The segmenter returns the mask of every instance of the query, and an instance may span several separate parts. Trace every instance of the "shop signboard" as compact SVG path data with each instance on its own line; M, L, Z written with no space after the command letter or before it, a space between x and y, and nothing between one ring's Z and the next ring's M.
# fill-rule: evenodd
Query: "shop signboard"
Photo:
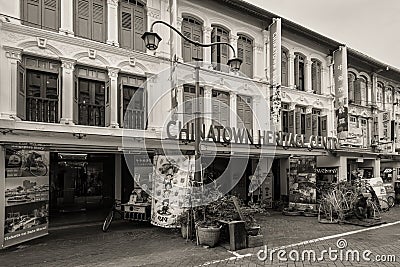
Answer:
M189 182L194 173L194 156L174 156L158 155L154 157L155 166L153 177L153 190L151 224L167 228L172 228L177 226L176 223L177 216L183 212L183 209L186 205L189 194Z
M271 56L270 60L271 64L270 73L270 78L272 87L271 108L271 113L272 121L276 127L279 123L280 119L281 101L281 18L274 18L272 23L269 27L270 37L270 56Z
M335 50L333 54L334 66L334 71L333 71L335 87L335 107L337 127L338 139L344 139L347 137L348 127L348 90L347 67L347 50L346 46L340 46L339 49Z
M3 248L18 244L47 234L48 230L49 185L49 152L36 147L22 147L12 146L5 148L5 166L4 201L3 210L4 208L4 237L1 244Z
M290 157L289 190L289 198L290 206L295 206L299 209L305 209L307 208L312 209L316 208L316 156L305 157L307 156L295 157Z

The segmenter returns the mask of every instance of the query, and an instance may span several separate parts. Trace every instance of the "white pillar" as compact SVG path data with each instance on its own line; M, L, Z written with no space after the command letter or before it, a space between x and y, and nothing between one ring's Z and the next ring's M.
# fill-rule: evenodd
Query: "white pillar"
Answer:
M237 127L237 93L231 91L230 94L230 127Z
M74 24L74 9L74 1L72 0L62 0L61 2L60 0L61 18L61 23L60 27L59 32L62 33L66 35L74 35L74 27L73 22Z
M211 43L211 33L213 28L212 27L207 25L203 27L203 43ZM203 61L209 63L211 63L211 48L209 47L205 48L203 48Z
M110 118L110 127L113 128L117 128L119 127L118 120L118 114L119 110L118 105L118 75L119 69L110 67L108 69L108 73L110 81L110 107L111 111Z
M269 40L269 33L267 30L263 30L262 32L263 36L264 52L263 56L264 62L264 76L267 80L268 81L270 80L270 76L269 72L270 68L270 64L269 51L270 47Z
M305 86L304 91L309 92L313 92L312 87L312 77L311 72L312 66L312 62L311 60L307 58L305 64Z
M73 59L61 58L62 66L61 64L62 70L62 77L61 100L62 106L61 115L61 119L60 123L73 125L73 116L74 94L74 68L76 61Z
M229 42L233 47L235 49L236 57L238 57L237 50L237 45L238 37L236 32L231 32L231 35L229 39ZM229 56L228 60L232 58L233 58L233 52L231 48L227 48L229 49L229 53L228 54Z
M204 87L204 114L205 120L204 118L204 123L206 127L206 132L210 127L210 126L212 123L212 86L207 85L205 86Z
M294 63L295 56L294 52L290 51L289 54L289 87L293 89L295 88L295 81L294 72L295 68Z
M182 39L178 34L174 32L173 34L174 38L174 40L176 47L176 56L178 61L182 62L183 60ZM176 27L180 32L182 28L182 23L183 19L182 17L178 17L177 20L177 24L176 22L177 27Z
M2 66L2 70L0 73L1 77L0 88L1 95L0 100L0 117L8 119L13 118L17 118L17 101L18 87L17 89L18 81L18 64L21 60L22 49L12 47L8 47L2 46L5 51L5 56L7 60L5 60ZM0 57L3 58L3 55Z
M118 31L119 33L118 24L118 0L107 0L107 22L108 20L107 27L107 44L113 45L115 46L119 46L118 37Z
M254 43L253 50L253 77L249 77L249 78L253 78L259 80L263 79L264 77L264 44L262 43Z

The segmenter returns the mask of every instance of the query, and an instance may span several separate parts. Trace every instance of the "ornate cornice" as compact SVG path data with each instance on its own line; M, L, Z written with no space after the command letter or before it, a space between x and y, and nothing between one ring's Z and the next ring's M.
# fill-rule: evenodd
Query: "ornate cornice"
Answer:
M21 55L23 50L20 48L8 46L3 46L3 48L5 51L6 57L10 59L19 60L21 60Z
M118 74L120 70L119 68L110 67L106 68L108 69L108 74L110 78L117 78L118 76Z
M65 58L61 57L63 58L60 58L62 64L61 65L62 68L64 69L73 70L76 63L76 60L75 59Z

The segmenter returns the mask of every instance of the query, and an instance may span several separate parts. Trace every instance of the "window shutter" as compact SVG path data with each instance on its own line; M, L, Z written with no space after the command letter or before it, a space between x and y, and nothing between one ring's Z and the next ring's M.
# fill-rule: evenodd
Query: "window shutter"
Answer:
M74 75L74 91L73 108L73 122L76 124L80 123L79 122L79 106L78 102L79 96L79 89L78 82L77 73L79 70L80 69L76 69Z
M143 7L136 6L134 9L134 36L134 45L133 50L145 51L145 48L144 43L141 37L145 31L146 27L145 11Z
M124 107L123 90L123 83L121 82L118 87L118 121L121 128L125 127L124 126Z
M312 114L312 135L313 135L317 136L318 134L318 127L319 129L318 121L318 117L320 117L316 114Z
M183 58L184 62L192 62L193 60L192 49L192 45L188 42L184 40L182 41L183 43ZM190 23L184 22L182 26L184 36L190 39L192 38L191 30L192 32L192 30L189 24Z
M322 116L320 117L321 119L321 132L322 136L327 137L327 115Z
M59 26L59 1L57 0L41 0L43 1L42 8L42 24L45 29L47 29L58 30Z
M75 12L76 16L75 27L76 35L86 38L91 38L91 34L90 15L90 9L89 0L76 0L76 6L75 4L76 10Z
M221 53L221 63L222 65L226 65L228 60L228 46L226 45L220 45ZM221 36L221 42L225 42L229 43L229 36L224 30Z
M305 130L305 135L306 141L309 140L309 139L312 134L312 114L310 113L305 115L305 121L306 125Z
M133 48L133 40L132 35L133 37L132 12L131 14L132 10L125 2L122 2L120 8L120 43L121 47L126 48Z
M203 36L202 28L199 26L201 25L193 25L192 32L193 40L201 43L203 42L202 34ZM202 47L198 47L194 45L192 45L192 50L193 56L194 58L203 59L203 49Z
M282 49L281 68L281 82L283 86L288 86L288 63L287 52Z
M289 133L295 133L295 112L294 110L290 110L288 113L288 129Z
M301 115L300 112L296 111L295 112L295 126L296 134L301 134L301 117L300 119Z
M300 85L299 78L299 60L298 55L295 56L294 65L295 65L294 70L295 85L297 86L297 89L299 89L299 83Z
M20 119L25 120L26 118L26 72L24 66L20 63L18 61L17 71L18 69L17 84L17 91L18 89L17 98L17 115Z
M25 20L24 24L29 26L38 27L41 25L41 15L40 4L40 0L25 0L23 3L23 12L24 20Z
M111 109L110 102L110 90L111 92L110 80L107 80L105 84L105 127L110 126Z
M354 87L354 100L355 104L361 104L361 83L359 79L358 78L355 82Z
M98 0L93 0L92 7L92 39L96 41L104 42L106 38L105 37L105 30L106 18L104 2L106 1Z

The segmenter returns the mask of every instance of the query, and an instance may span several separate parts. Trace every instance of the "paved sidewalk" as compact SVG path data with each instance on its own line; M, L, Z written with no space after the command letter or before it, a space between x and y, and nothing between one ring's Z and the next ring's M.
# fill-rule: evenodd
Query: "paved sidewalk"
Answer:
M223 247L209 248L198 246L193 242L187 242L180 235L180 231L155 227L149 224L120 222L112 224L109 232L105 233L101 232L101 224L78 228L72 228L50 231L49 235L0 252L0 266L7 266L136 266L197 266L209 261L225 259L234 256ZM268 247L275 247L340 233L364 228L359 226L331 224L319 224L316 217L287 217L273 211L270 215L258 215L258 220L262 226L265 241ZM400 220L400 208L396 208L384 215L387 222ZM253 261L249 258L242 261L244 266L252 266L259 263ZM240 250L239 254L251 253L255 254L260 248ZM218 266L231 265L232 263L219 263ZM392 237L399 239L398 234L393 234Z

